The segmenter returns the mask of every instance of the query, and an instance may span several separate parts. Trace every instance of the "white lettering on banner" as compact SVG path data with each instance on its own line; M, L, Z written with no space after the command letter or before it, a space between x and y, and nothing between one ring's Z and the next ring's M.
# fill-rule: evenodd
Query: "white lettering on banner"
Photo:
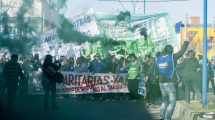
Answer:
M57 94L79 94L98 93L127 93L128 91L127 83L125 79L126 79L126 74L99 74L81 73L83 74L78 73L66 72L62 72L64 76L64 80L63 83L57 84ZM40 94L44 94L43 88L42 85L42 74L37 72L34 72L30 77L28 91L29 94L33 95Z
M99 33L99 29L98 31L96 20L94 16L94 12L93 9L90 9L80 14L76 15L71 18L71 22L76 30L86 35L91 36L98 35Z

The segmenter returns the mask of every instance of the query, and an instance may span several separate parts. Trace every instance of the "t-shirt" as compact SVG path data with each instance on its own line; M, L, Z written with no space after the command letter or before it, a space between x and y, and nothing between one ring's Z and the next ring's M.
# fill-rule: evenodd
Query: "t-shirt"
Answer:
M138 76L140 71L140 67L141 65L137 62L133 63L131 63L128 68L129 68L128 71L128 79L135 79L139 77L140 76Z

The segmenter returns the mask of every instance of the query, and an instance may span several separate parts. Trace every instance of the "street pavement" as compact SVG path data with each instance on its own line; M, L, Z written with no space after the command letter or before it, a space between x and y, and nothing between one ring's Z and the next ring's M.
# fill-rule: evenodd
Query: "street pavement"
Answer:
M59 109L54 110L44 110L43 107L43 97L41 96L33 96L27 101L29 102L22 102L19 100L15 101L17 102L15 111L13 113L9 113L5 111L5 103L3 106L0 117L0 120L9 119L14 120L70 120L151 120L158 119L159 117L159 106L161 105L155 105L158 107L154 108L155 107L146 108L145 105L144 101L124 100L114 100L110 101L100 100L80 99L76 97L62 98L57 97L57 101Z
M109 101L103 100L92 100L88 98L89 99L82 99L73 96L64 98L59 96L57 98L57 102L59 109L55 110L49 109L51 110L44 110L43 107L43 96L42 96L36 95L38 96L31 96L28 101L25 102L18 99L16 101L16 108L14 112L9 114L6 110L5 100L3 103L4 103L0 108L0 120L159 120L159 112L161 104L161 99L157 99L156 101L155 108L152 104L148 109L146 106L144 101L142 100L137 101L131 100L113 100ZM183 97L182 93L181 89L179 93L181 98L182 95Z

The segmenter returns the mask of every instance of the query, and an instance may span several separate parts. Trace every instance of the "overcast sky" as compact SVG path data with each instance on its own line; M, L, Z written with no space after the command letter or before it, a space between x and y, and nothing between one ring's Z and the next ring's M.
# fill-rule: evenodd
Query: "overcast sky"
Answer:
M203 22L203 0L188 0L190 1L172 2L161 2L157 3L147 2L146 5L146 14L151 14L155 13L168 12L172 18L173 22L184 21L185 21L185 14L187 13L189 17L192 16L200 16L201 18L201 22ZM93 8L95 12L108 13L114 14L115 13L117 14L118 11L123 10L123 8L120 4L119 2L110 2L94 0L68 0L67 9L65 13L66 17L70 17L73 15L90 8ZM215 0L208 0L208 23L212 23L212 19L215 14ZM143 3L136 3L136 14L143 14ZM131 11L132 14L133 12L133 7L132 3L123 3L123 4L127 10Z

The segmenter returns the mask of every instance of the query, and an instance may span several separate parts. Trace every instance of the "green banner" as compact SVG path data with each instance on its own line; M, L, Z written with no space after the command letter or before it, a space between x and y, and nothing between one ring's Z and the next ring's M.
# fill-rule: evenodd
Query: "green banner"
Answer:
M100 34L104 34L113 39L117 41L125 41L126 44L121 45L117 45L110 49L113 51L115 51L120 54L127 53L125 54L135 53L142 56L147 55L145 54L155 55L156 52L159 51L163 50L164 46L168 44L170 44L174 47L179 47L178 44L176 34L174 30L173 24L168 13L160 13L162 14L146 15L137 15L133 16L128 20L123 21L119 22L116 22L116 15L96 14L95 15L96 20L97 24ZM102 50L102 46L99 46L97 43L92 45L92 49L90 50L94 53L95 52L102 54L105 58L105 55L107 51ZM146 39L142 36L139 34L141 28L145 27L147 30L148 37Z

